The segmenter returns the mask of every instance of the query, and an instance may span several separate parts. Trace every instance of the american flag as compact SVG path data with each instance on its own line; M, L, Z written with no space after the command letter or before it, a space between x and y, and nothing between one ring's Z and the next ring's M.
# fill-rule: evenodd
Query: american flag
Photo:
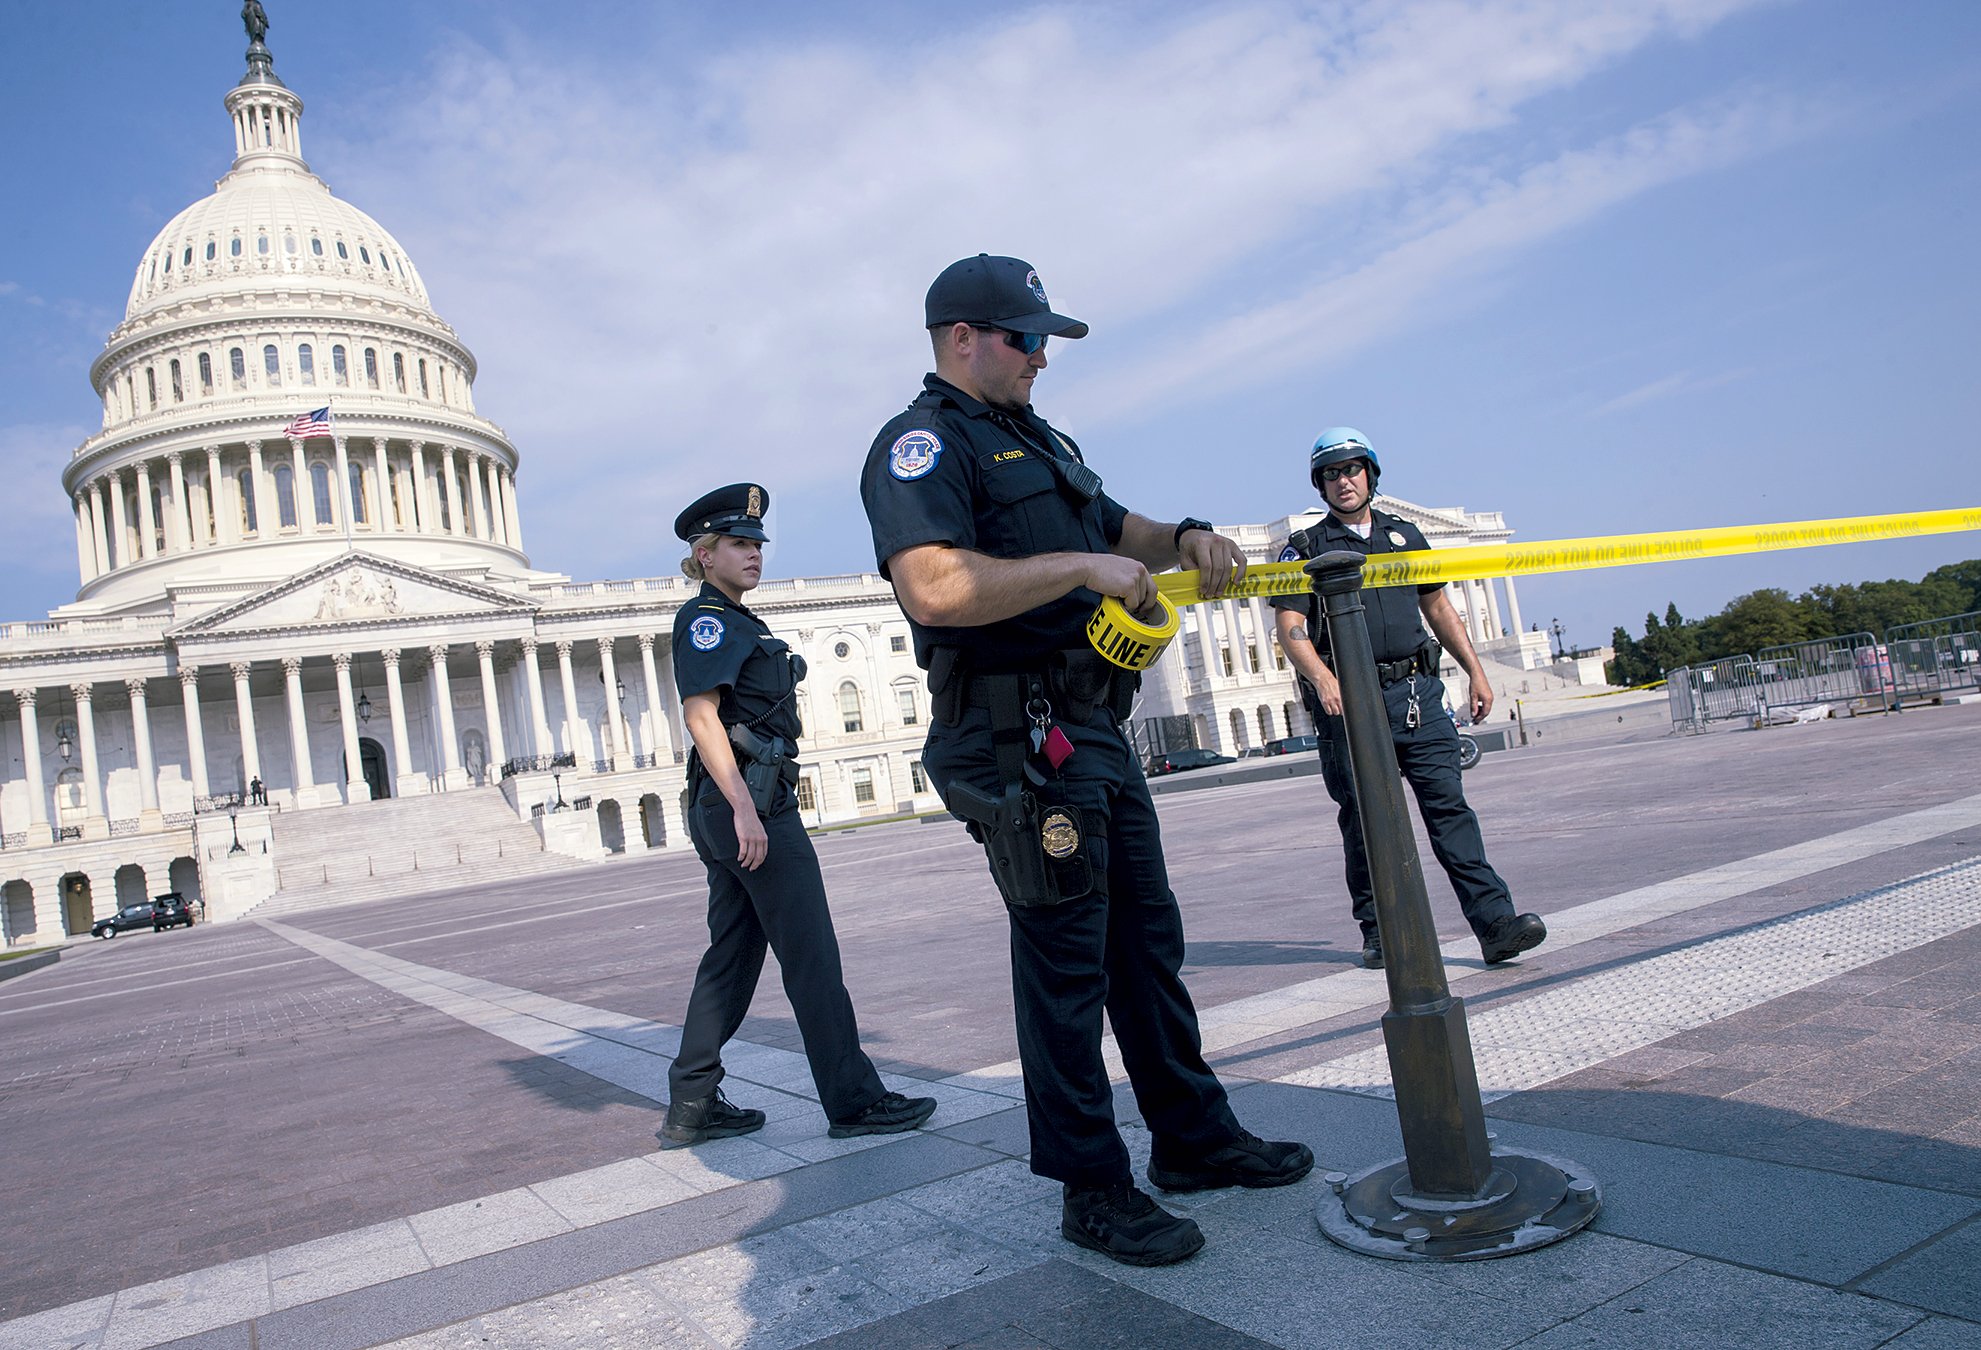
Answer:
M331 409L327 406L298 415L286 428L283 434L287 438L298 439L316 435L327 435L331 433Z

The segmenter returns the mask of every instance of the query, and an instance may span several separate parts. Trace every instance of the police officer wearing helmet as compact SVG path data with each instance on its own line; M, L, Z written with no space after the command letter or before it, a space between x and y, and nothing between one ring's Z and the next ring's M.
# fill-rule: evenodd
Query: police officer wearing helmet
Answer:
M868 454L861 485L879 562L909 619L935 707L922 764L947 804L984 845L1009 917L1015 1013L1030 1127L1032 1171L1064 1183L1062 1235L1129 1264L1160 1265L1190 1257L1204 1242L1195 1222L1170 1214L1134 1185L1100 1048L1105 1011L1154 1142L1149 1180L1167 1190L1284 1185L1305 1176L1314 1159L1303 1144L1264 1142L1242 1130L1203 1055L1196 1014L1178 973L1185 947L1177 902L1169 886L1155 813L1137 758L1119 726L1135 695L1138 677L1107 664L1085 640L1085 625L1104 595L1146 611L1157 599L1151 572L1179 563L1201 570L1214 593L1244 569L1241 551L1200 519L1164 524L1129 512L1106 493L1074 443L1033 412L1030 395L1051 338L1082 338L1088 325L1052 311L1038 276L1023 260L979 254L948 267L928 290L924 312L937 366L910 407L883 427Z
M919 1126L936 1109L934 1098L909 1098L886 1090L860 1043L818 862L795 805L797 738L803 733L794 699L805 665L741 599L759 582L768 493L748 483L719 488L690 505L675 521L676 534L692 547L682 571L702 584L699 595L678 611L673 632L673 666L693 747L688 762L688 831L708 874L710 946L699 967L683 1024L679 1053L670 1070L670 1103L660 1136L669 1148L753 1132L766 1123L763 1111L737 1108L721 1094L721 1048L740 1026L749 1008L768 948L775 952L832 1138L901 1132Z
M1471 718L1483 722L1493 703L1493 691L1442 584L1364 589L1362 595L1398 766L1416 796L1434 854L1450 880L1487 963L1499 963L1543 942L1547 929L1537 914L1516 914L1507 886L1486 860L1478 820L1462 795L1458 732L1444 706L1444 688L1438 676L1440 641L1468 675ZM1324 784L1338 807L1354 915L1363 933L1362 965L1381 969L1384 958L1336 678L1319 597L1310 593L1273 599L1281 647L1295 666L1306 705L1316 720ZM1325 520L1293 535L1281 559L1309 558L1338 549L1378 555L1428 549L1426 538L1410 521L1372 507L1381 465L1367 438L1351 427L1322 431L1310 455L1310 477L1329 509Z

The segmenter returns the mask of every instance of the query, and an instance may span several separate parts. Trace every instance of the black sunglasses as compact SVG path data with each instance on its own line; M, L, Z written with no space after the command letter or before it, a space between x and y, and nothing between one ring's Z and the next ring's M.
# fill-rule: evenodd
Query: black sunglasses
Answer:
M1353 460L1340 465L1324 467L1321 471L1321 478L1327 482L1334 482L1341 478L1359 476L1366 471L1366 466L1361 460Z
M1019 333L988 324L972 323L968 326L981 331L1001 333L1009 346L1020 351L1028 356L1043 349L1047 341L1046 335L1039 334Z

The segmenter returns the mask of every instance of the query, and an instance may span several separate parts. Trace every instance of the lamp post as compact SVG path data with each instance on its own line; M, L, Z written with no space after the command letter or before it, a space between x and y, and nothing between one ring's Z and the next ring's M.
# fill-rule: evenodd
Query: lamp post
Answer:
M230 857L237 854L242 854L246 852L238 837L238 805L230 805L229 810L230 826L233 833L232 843L228 853Z
M1564 629L1560 619L1556 618L1551 621L1551 631L1554 638L1556 659L1560 660L1565 656L1564 635Z
M553 771L554 784L556 789L556 799L553 810L567 809L567 804L562 797L561 790L561 773Z

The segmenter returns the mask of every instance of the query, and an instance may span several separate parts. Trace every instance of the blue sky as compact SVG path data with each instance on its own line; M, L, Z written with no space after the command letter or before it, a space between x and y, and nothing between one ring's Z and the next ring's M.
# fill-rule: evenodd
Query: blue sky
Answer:
M588 579L671 573L673 513L708 485L749 476L772 486L776 575L872 567L855 483L871 434L910 398L927 363L919 297L944 263L980 250L1026 255L1091 338L1053 346L1038 407L1079 439L1117 497L1153 516L1263 521L1310 504L1304 449L1321 426L1356 424L1384 456L1384 487L1421 504L1502 510L1520 540L1980 505L1981 331L1981 6L1958 0L1458 4L969 6L920 3L716 7L268 1L278 73L305 99L304 152L332 189L384 223L418 262L436 305L481 359L477 402L519 445L524 534L536 565ZM0 84L0 312L1 618L28 618L74 597L73 530L57 474L100 417L86 368L121 315L134 265L158 228L227 169L233 140L219 99L243 69L236 3L98 4L83 11L11 0ZM1523 580L1524 617L1593 644L1669 601L1698 616L1753 588L1905 576L1981 553L1981 537L1955 536Z

